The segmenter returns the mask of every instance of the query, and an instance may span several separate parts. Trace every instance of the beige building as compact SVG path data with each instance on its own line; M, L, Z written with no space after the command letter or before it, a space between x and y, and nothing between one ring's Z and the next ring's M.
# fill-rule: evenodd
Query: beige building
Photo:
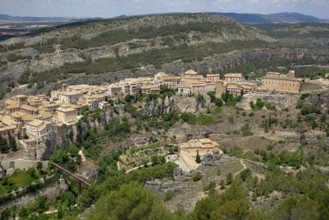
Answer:
M126 78L126 79L120 81L118 85L122 87L122 90L123 96L128 95L134 95L138 93L140 87L144 85L145 84L149 84L149 82L150 80L146 78ZM128 90L123 87L127 86L127 85L129 86ZM143 79L147 80L145 81L143 81ZM127 93L124 92L128 91L127 92Z
M235 96L239 96L244 94L253 92L256 90L257 86L255 83L239 82L233 82L219 81L217 82L216 83L216 97L218 97L220 98L223 93L227 92L234 95Z
M73 124L77 122L77 110L73 108L70 106L63 106L59 108L58 108L56 112L57 118L57 120L66 124Z
M189 94L200 94L204 95L211 91L215 91L216 86L215 82L220 78L219 74L208 74L206 78L201 75L198 75L195 71L191 70L190 70L188 71L187 71L182 75L180 84L177 86L178 92L178 94L188 95Z
M241 73L228 73L230 74L225 74L224 77L224 81L231 82L239 82L244 81L244 78Z
M8 138L8 136L16 136L17 132L17 128L15 122L13 118L9 116L2 116L0 119L0 136L4 138Z
M177 90L178 88L178 94L187 95L191 94L192 93L192 89L190 85L183 84L179 84Z
M172 89L177 89L179 84L180 84L181 77L176 76L167 74L163 72L159 72L154 76L155 80L159 81L161 85L165 85Z
M46 140L50 140L52 135L52 124L49 122L44 121L37 119L34 120L30 122L25 125L26 130L26 134L30 137L28 138L33 138L37 140L39 142L45 142Z
M182 74L181 80L181 84L191 85L189 84L193 83L204 83L208 80L201 75L199 75L193 70L189 70L187 71L186 72Z
M302 80L294 77L294 72L290 71L288 75L282 74L275 72L269 72L261 79L262 83L261 89L265 90L292 93L300 93L301 88Z
M207 92L206 83L192 83L191 86L191 92L195 94L207 94Z
M59 108L62 104L62 102L58 101L53 101L46 103L42 106L45 110L50 112L52 113L56 112L57 108Z
M16 137L17 133L17 130L15 125L9 125L9 126L4 124L0 122L0 136L5 139L8 139L10 136L15 137Z
M198 153L201 159L204 155L215 152L219 152L219 154L223 154L223 153L219 148L219 144L209 139L198 139L196 140L191 140L187 142L180 145L179 148L179 154L178 159L180 166L183 170L188 171L195 169L201 164L196 164L196 157Z
M115 83L116 84L111 84L108 88L108 92L109 96L113 99L118 99L123 98L124 94L123 93L122 87L119 84Z
M84 93L81 92L77 93L64 92L60 92L59 94L58 92L58 100L63 102L67 104L71 104L76 103L79 99L79 98L83 96Z
M24 95L17 95L13 97L13 99L18 105L22 105L27 103L28 99L28 96Z
M204 156L205 154L212 153L216 151L220 151L222 153L220 149L219 150L219 145L218 143L207 138L203 139L199 139L191 140L187 142L180 145L179 148L180 151L183 151L189 154L190 156L195 157L197 154L198 151L200 156Z
M207 74L206 76L207 80L209 80L211 82L215 82L220 80L220 74Z
M17 104L12 104L5 107L6 114L9 114L7 115L14 113L14 112L18 112L20 110L20 106Z
M139 89L141 89L141 93L144 94L160 94L160 88L156 87L157 86L147 85L149 86L144 86Z
M29 105L23 104L25 105L20 106L20 112L27 114L34 115L38 114L38 109Z

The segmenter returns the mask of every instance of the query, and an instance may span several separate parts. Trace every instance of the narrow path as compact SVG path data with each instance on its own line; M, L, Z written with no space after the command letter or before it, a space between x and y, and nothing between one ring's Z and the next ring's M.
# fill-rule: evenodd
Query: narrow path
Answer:
M234 174L233 177L234 178L247 168L246 164L245 164L243 159L240 158L239 163L240 161L240 163L243 167L243 169ZM222 190L220 185L216 186L215 189L216 191L221 190Z
M141 165L136 167L135 167L126 171L126 173L130 173L132 171L140 169L138 168L143 168L144 166L145 165ZM150 163L147 163L147 167L148 166L152 165L152 162L148 162Z
M240 173L246 169L247 169L247 167L244 162L244 160L240 158L240 162L239 160L240 163L243 167L243 169L233 175L233 177L235 177L240 174Z

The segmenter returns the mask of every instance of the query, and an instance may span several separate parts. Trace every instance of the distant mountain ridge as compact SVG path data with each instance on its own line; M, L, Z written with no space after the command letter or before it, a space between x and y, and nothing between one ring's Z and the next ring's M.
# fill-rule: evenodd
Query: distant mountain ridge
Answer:
M234 19L244 23L255 24L270 24L274 23L283 24L304 23L329 23L329 19L321 19L314 16L306 15L299 13L292 12L287 12L272 14L265 15L261 14L238 13L228 13L214 12L210 12L210 14L219 14L230 17Z
M314 16L306 15L299 13L291 12L287 12L271 14L266 15L262 14L244 13L238 13L208 12L208 14L218 14L226 16L247 24L270 24L274 23L281 24L307 23L329 23L329 19L324 19L318 18ZM7 23L50 23L54 22L65 23L81 21L94 20L100 20L103 19L99 17L95 18L88 18L66 17L47 17L13 16L5 14L0 14L0 24ZM117 19L122 19L134 16L120 15L112 18ZM163 14L154 14L140 15L143 16L157 16L167 14L165 13ZM182 13L166 13L168 14L189 14L181 12Z
M102 19L100 18L87 18L67 17L41 17L21 16L13 16L6 14L0 14L0 24L9 23L61 23L72 22L89 20L98 19Z

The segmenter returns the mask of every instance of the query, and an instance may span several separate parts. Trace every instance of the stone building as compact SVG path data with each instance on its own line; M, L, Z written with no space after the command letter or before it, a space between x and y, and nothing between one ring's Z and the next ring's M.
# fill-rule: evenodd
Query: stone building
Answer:
M220 74L207 74L206 76L207 80L211 82L215 82L220 80Z
M44 121L37 119L34 120L30 122L25 125L26 131L26 133L29 137L30 138L37 140L37 142L45 142L46 140L50 140L52 137L53 129L52 131L52 126L51 122Z
M231 82L239 82L244 81L244 78L241 73L227 73L229 74L225 74L224 77L224 81Z
M157 86L148 85L144 85L146 86L142 86L140 89L142 94L160 94L160 88L156 87Z
M67 104L71 104L76 103L79 99L79 98L83 96L83 93L81 92L76 93L66 92L62 92L58 93L58 100L63 102Z
M290 71L288 75L282 74L275 72L269 72L261 79L262 83L262 87L261 85L262 90L264 90L280 92L294 93L299 94L301 89L302 80L294 77L294 71Z
M191 94L192 93L192 89L190 85L185 84L181 84L179 85L178 86L178 94L187 95Z
M154 77L155 80L159 81L161 85L165 85L172 89L177 89L181 79L180 77L164 73L165 72L158 72Z
M256 85L255 83L241 82L233 82L219 81L217 82L216 83L216 97L218 97L220 98L222 94L226 92L235 96L239 96L248 93L253 92L255 91L257 86Z
M78 111L70 106L63 106L59 108L58 108L56 112L57 116L57 120L66 124L73 124L77 122L77 113Z
M185 143L182 143L179 147L179 152L178 159L180 167L184 170L187 171L193 170L197 168L200 164L196 164L196 157L198 153L200 157L202 157L207 154L218 152L219 154L223 154L223 153L219 148L219 144L206 138L207 139L201 139L191 140Z

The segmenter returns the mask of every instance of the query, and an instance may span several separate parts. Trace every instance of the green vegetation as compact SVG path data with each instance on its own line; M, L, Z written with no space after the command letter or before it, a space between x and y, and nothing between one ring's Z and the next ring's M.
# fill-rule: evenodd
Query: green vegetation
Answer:
M181 113L180 118L185 122L192 125L195 124L196 124L197 120L197 116L192 113L183 112L185 113Z
M221 95L221 99L224 101L226 106L236 107L235 106L238 101L239 103L242 97L240 96L234 96L231 94L227 92L226 92Z
M197 149L197 153L195 161L198 163L201 163L201 158L199 154L199 152Z
M166 219L170 218L174 214L170 214L165 208L160 199L150 192L145 189L142 184L134 181L127 184L123 184L119 189L103 196L97 201L95 205L95 209L88 215L88 219Z
M55 43L60 44L62 49L72 48L83 49L93 47L97 47L107 45L113 45L122 42L126 42L135 39L153 39L159 37L164 37L164 43L178 41L188 42L189 39L187 34L191 32L198 32L198 34L211 33L220 33L228 28L232 31L235 31L237 28L234 22L224 24L222 23L190 22L183 25L179 24L166 25L162 25L157 27L153 26L138 27L138 28L128 30L124 29L121 29L106 31L90 39L84 39L78 36L68 37L70 38L64 38L60 40L53 39L49 39L45 46L54 44ZM130 45L131 49L132 48L136 47L135 43ZM198 36L196 33L195 40Z
M247 168L238 173L226 173L222 176L217 170L219 181L208 181L202 174L194 175L191 180L196 184L207 183L201 187L208 192L208 197L201 199L191 213L185 213L178 211L172 213L165 209L163 204L163 200L172 200L175 196L167 194L161 198L142 188L146 181L165 178L172 179L172 173L176 165L169 163L165 164L164 156L149 154L150 160L152 164L126 174L122 171L117 170L116 164L119 160L119 156L128 151L134 151L137 155L146 150L133 148L128 150L124 148L118 151L110 150L106 152L102 145L105 143L118 141L126 138L133 133L138 133L143 129L154 128L158 131L158 135L165 135L165 129L169 128L179 121L198 125L216 123L223 108L234 108L232 107L217 107L212 109L206 114L182 113L174 110L167 113L151 116L141 110L139 101L149 103L159 99L160 103L166 96L152 96L139 94L117 101L110 109L112 118L104 124L104 131L89 128L88 122L101 119L105 111L85 111L82 119L77 125L78 130L87 135L78 137L78 142L64 151L58 150L53 154L52 159L71 169L68 165L73 161L79 161L78 150L83 147L86 155L96 160L100 168L100 177L99 182L84 190L78 207L73 207L76 202L76 195L68 198L61 197L54 201L48 201L38 208L32 208L27 211L23 208L15 211L21 215L31 219L38 212L40 219L67 218L74 216L94 203L96 208L90 214L90 218L98 219L107 216L130 219L143 217L153 219L155 212L164 219L219 219L226 218L233 219L237 218L266 219L281 219L283 214L290 216L290 211L306 207L316 211L308 213L301 212L304 216L315 215L314 219L326 219L327 214L325 210L328 193L326 183L329 179L329 175L316 169L316 165L324 166L327 160L328 144L318 139L316 152L307 152L302 148L295 152L284 150L277 151L277 146L281 146L283 141L271 143L265 149L258 149L245 151L236 146L227 151L230 156L244 158L246 163L250 160L264 163L264 179L260 180L252 174L254 170ZM269 129L282 124L278 113L272 111L262 117L264 125ZM326 126L326 112L321 110L320 114L313 112L305 115L300 114L301 119L307 123L313 120ZM245 113L246 121L239 131L244 136L252 135L249 119L257 118L257 114L249 117ZM263 208L259 211L255 208L255 202L270 200L270 207L259 205ZM292 166L297 175L283 173L279 166L285 167ZM55 207L59 213L48 215L42 214L51 207ZM308 102L309 95L302 95L300 109ZM261 108L267 105L261 100L257 100L255 104L256 108ZM177 152L177 145L165 146L169 152ZM126 112L124 118L116 117L122 109ZM241 116L240 110L236 109L234 116ZM286 197L278 198L272 196L277 193ZM62 205L61 201L66 201L69 205ZM234 124L240 119L233 119ZM154 140L154 145L161 144ZM302 172L297 170L303 166ZM170 92L166 88L162 91ZM196 97L201 102L201 97ZM9 213L5 209L4 214ZM136 129L139 125L140 129Z
M293 24L289 25L283 24L273 24L257 25L257 29L258 28L267 32L265 33L275 38L307 38L311 37L318 38L327 38L329 33L328 28L328 24L318 24L314 23L312 24L300 23L298 24ZM305 29L308 28L308 31L303 31L303 29Z
M218 99L215 95L215 92L208 92L208 94L210 97L211 98L211 102L215 104L215 105L219 107L222 106L223 106L223 102L219 97Z
M128 174L123 174L122 172L118 172L114 175L108 177L100 184L89 188L84 191L81 196L81 202L84 207L88 207L94 202L102 195L106 195L110 191L116 190L124 184L128 184L132 181L137 181L140 183L144 183L148 180L157 179L155 178L161 179L165 177L170 179L172 176L173 170L177 165L170 163L165 163L167 164L153 166L153 167L144 168L136 171L134 171Z
M15 170L14 174L10 177L6 176L0 178L0 197L5 195L13 190L17 190L21 187L25 187L30 186L33 182L38 183L39 181L39 176L34 168L31 168L26 171L20 170Z
M16 62L18 60L31 59L31 57L29 56L19 55L15 53L12 53L7 56L7 60L10 62Z
M0 138L0 153L8 153L10 151L17 151L18 148L17 145L15 137L14 137L10 135L9 134L8 140L4 138L1 135Z
M316 66L308 67L302 67L298 65L326 65L329 61L328 59L311 59L313 58L295 59L274 58L269 60L261 60L249 61L246 63L235 66L218 71L217 72L221 74L222 77L227 73L237 72L242 73L245 78L259 78L265 75L265 73L270 71L273 72L288 73L289 70L295 70L296 74L296 77L307 77L312 79L317 76L324 76L328 69Z
M256 101L256 102L255 104L252 100L250 103L250 107L253 109L257 109L258 110L263 108L265 104L266 103L262 102L264 101L258 98Z
M248 123L244 125L243 125L240 130L241 130L241 134L244 136L251 136L253 134L250 127Z
M8 144L6 139L4 139L1 135L0 137L0 152L3 153L8 153L10 149L9 145Z

